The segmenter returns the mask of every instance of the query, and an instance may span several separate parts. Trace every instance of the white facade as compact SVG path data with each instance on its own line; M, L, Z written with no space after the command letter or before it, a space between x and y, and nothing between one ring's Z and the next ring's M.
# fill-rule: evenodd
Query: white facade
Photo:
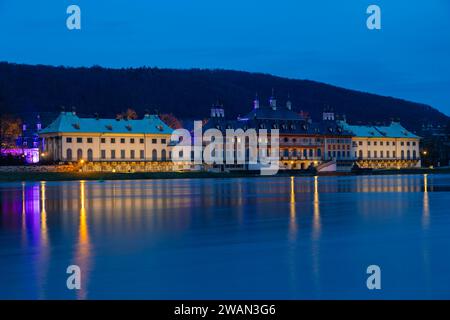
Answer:
M384 138L354 137L353 139L354 155L356 159L367 160L374 160L379 159L384 160L388 159L397 160L405 160L418 159L420 158L419 151L419 139L397 138Z
M60 133L53 135L44 135L44 153L49 160L70 162L82 160L89 161L167 161L171 158L170 135L145 134L109 134L87 133L80 134L66 133Z
M43 154L46 160L53 161L73 162L82 160L90 162L103 161L123 162L130 161L171 161L171 152L170 139L172 130L156 116L146 115L142 120L127 120L80 118L73 113L63 112L50 126L41 131L40 135L43 139Z
M347 130L353 133L352 142L352 149L353 155L357 162L358 166L365 168L392 168L421 167L419 147L420 138L407 130L397 122L393 122L388 126L363 126L349 125L344 121L340 121L341 125Z

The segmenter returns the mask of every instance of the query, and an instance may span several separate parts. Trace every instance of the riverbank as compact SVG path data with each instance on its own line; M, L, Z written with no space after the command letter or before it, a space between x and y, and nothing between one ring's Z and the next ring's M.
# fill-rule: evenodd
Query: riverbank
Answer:
M35 181L62 181L85 180L129 180L152 179L185 179L222 178L265 177L256 172L238 172L224 173L202 172L159 172L125 173L116 173L96 172L92 173L84 172L0 172L0 182ZM411 169L389 170L379 170L359 172L340 172L320 173L316 174L311 172L295 170L289 171L280 171L276 176L284 177L287 176L343 176L366 175L421 174L435 174L439 173L450 174L450 168L438 168L434 169Z

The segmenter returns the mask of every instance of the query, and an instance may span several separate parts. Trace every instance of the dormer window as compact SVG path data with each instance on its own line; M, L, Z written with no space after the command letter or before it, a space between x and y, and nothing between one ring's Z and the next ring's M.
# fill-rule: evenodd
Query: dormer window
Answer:
M112 131L113 127L112 129L112 125L107 125L105 126L107 130Z
M161 125L159 125L155 127L160 131L163 131L163 126Z
M80 130L80 124L76 123L72 125L74 126L73 127L78 130Z
M127 125L126 128L128 131L132 131L132 126L131 125Z

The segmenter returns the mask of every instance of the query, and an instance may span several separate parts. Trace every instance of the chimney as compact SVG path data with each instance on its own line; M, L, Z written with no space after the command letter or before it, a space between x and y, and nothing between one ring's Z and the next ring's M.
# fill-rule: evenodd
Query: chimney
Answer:
M274 91L272 88L272 95L269 100L269 104L272 109L275 110L276 110L277 101L274 96Z
M253 102L254 109L259 109L260 105L259 99L257 93Z
M331 109L328 106L324 109L323 114L323 118L324 122L326 120L333 121L335 120L335 116L333 110Z
M292 110L292 103L289 99L286 104L286 108L289 110Z
M212 106L214 107L211 108L211 118L224 118L224 111L223 107Z

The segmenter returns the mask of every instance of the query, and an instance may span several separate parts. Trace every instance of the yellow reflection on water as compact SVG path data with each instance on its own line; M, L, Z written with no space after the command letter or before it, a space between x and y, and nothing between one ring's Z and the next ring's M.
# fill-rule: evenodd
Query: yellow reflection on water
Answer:
M316 238L320 236L321 223L320 220L320 204L319 200L318 181L318 176L314 176L314 194L313 211L314 209L313 225L314 237Z
M424 186L423 199L423 210L422 223L424 228L428 227L429 223L430 215L429 203L428 184L428 175L426 174L424 174L423 181Z
M320 247L319 240L321 232L320 209L319 191L318 184L318 176L314 176L314 188L313 211L313 224L312 239L313 237L312 246L313 255L312 260L312 266L314 286L316 287L316 290L320 290L321 286L320 271Z
M81 181L79 186L80 190L80 206L79 221L78 242L77 249L75 255L75 264L79 266L81 271L81 289L79 290L77 295L78 299L87 299L87 292L86 288L87 282L86 280L88 275L91 253L89 233L87 220L86 203L86 192L85 181Z
M291 177L290 182L290 216L289 231L290 239L295 241L295 237L297 233L296 209L295 188L295 182L294 177Z
M50 251L49 242L47 223L46 200L46 182L41 180L39 191L39 199L40 209L39 216L40 214L39 225L39 250L37 274L38 278L39 294L39 299L45 299L46 287L48 271L48 267Z
M45 246L44 247L48 246L48 237L47 222L46 201L46 185L45 181L42 181L40 185L40 189L41 193L40 195L41 201L41 210L40 215L41 221L40 225L41 237L41 246Z

